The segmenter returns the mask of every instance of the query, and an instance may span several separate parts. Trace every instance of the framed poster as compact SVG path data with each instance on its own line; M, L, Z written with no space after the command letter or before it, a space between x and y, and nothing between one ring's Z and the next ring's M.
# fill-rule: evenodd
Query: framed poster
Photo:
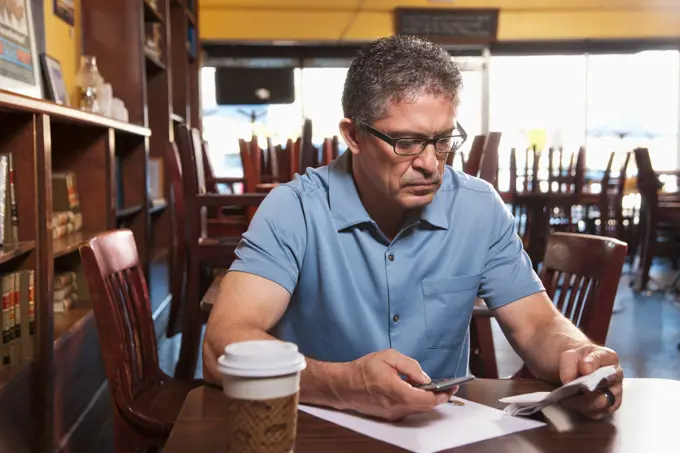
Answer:
M75 11L74 0L53 0L53 13L69 25L74 27L74 21Z
M40 76L40 63L36 49L36 43L33 25L32 9L30 0L0 0L0 89L7 90L26 95L42 98L42 86Z
M70 106L70 102L65 82L63 77L62 68L60 62L46 54L42 53L41 56L41 61L42 62L45 91L46 98L60 104Z

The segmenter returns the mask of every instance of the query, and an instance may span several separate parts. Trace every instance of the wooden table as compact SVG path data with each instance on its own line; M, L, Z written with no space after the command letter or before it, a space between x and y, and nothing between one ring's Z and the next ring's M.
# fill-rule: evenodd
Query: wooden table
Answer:
M550 425L515 434L484 441L449 451L460 453L471 452L480 453L514 452L528 453L549 452L580 453L620 452L627 453L680 451L680 429L677 412L680 405L680 381L653 379L626 379L624 383L624 401L619 411L610 419L597 422L575 419L575 428L571 431L559 433ZM221 453L225 451L223 404L223 394L219 388L199 387L189 393L163 451L169 453L195 451L203 453ZM304 413L300 412L295 453L369 452L373 453L396 452L403 450L362 435ZM505 406L497 400L505 396L551 389L543 382L532 380L487 380L479 379L463 386L457 396L501 409Z

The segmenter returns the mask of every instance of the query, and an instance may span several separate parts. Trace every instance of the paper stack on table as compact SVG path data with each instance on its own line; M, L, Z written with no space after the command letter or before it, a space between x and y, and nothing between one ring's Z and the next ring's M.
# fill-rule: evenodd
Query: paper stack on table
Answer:
M531 415L547 407L555 404L561 400L577 393L582 390L594 391L597 388L611 376L616 374L616 366L607 366L598 369L589 375L582 376L566 384L551 392L538 392L519 395L503 398L498 401L510 404L503 410L508 414L516 416L526 416Z
M432 453L518 432L543 426L545 423L510 416L499 410L473 402L453 397L450 402L438 406L430 412L408 417L403 421L394 423L322 408L300 405L299 409L310 414L384 442L389 443L416 453Z

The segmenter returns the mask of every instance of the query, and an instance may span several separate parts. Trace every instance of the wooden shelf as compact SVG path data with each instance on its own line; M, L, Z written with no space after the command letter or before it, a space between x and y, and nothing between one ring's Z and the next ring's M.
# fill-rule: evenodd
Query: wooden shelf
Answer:
M142 211L142 205L140 204L141 205L137 205L117 210L116 214L116 218L120 220L121 219L127 219L132 217L136 215Z
M186 122L185 118L175 113L172 113L171 116L172 121L176 123L184 123Z
M167 205L167 201L163 201L163 202L154 206L149 207L148 211L150 215L158 214L162 212L166 209Z
M164 23L165 21L163 17L160 13L155 7L151 6L147 0L144 0L144 17L146 22L155 22Z
M85 321L85 318L94 313L90 306L80 307L75 307L65 312L54 313L54 339L55 343L66 338L66 334L77 329L80 324ZM77 304L82 305L89 305L89 301L78 301Z
M35 241L28 241L24 242L20 242L5 245L0 248L0 264L4 263L29 253L35 249Z
M21 379L27 375L33 365L34 361L32 360L25 360L10 367L6 369L0 369L0 393L4 390L5 386L14 380Z
M24 111L30 113L34 113L50 115L51 119L58 122L78 123L115 129L119 131L142 136L150 136L152 132L148 128L115 120L111 118L46 101L21 95L0 89L0 110L13 111Z
M165 64L154 55L149 52L145 48L145 60L147 64L147 69L151 68L157 70L165 71L167 68Z
M53 240L53 252L54 258L56 258L78 251L78 247L87 240L94 236L94 234L87 234L82 231L78 231Z

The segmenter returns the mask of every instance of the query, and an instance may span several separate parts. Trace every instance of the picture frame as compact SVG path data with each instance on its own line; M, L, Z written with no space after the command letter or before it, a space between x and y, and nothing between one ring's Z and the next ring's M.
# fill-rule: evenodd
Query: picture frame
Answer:
M40 99L43 97L40 64L37 48L33 17L32 0L4 0L0 5L0 89Z
M47 99L59 104L67 106L70 106L70 101L67 88L64 79L61 64L59 61L43 52L41 55L41 62L43 73L46 95Z
M75 7L74 0L53 0L53 11L54 15L58 17L71 27L73 27L75 23Z

